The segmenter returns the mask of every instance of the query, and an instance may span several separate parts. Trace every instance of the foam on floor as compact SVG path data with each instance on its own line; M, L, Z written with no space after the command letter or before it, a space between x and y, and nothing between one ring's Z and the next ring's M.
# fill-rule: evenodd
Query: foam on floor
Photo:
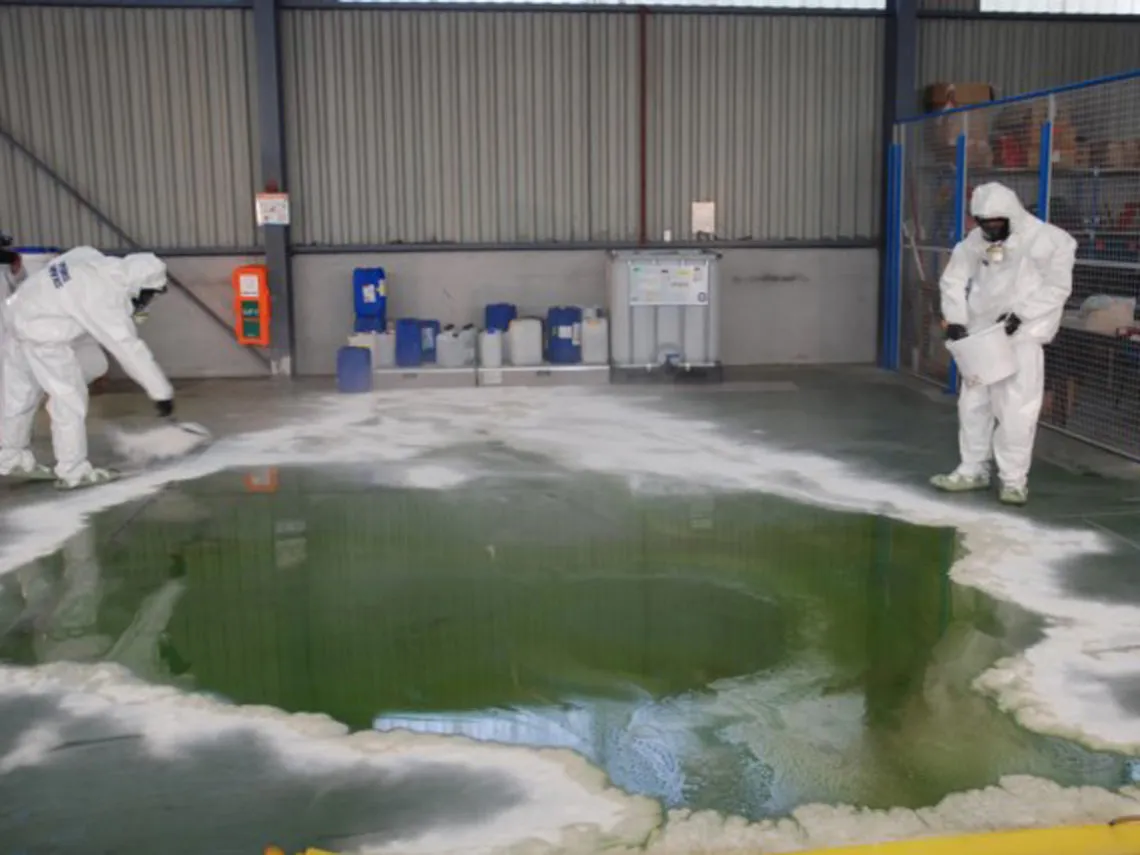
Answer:
M562 467L624 477L635 489L681 491L758 491L841 510L878 513L914 523L957 527L966 547L951 571L954 579L1048 618L1043 638L1025 654L1000 662L976 683L1031 729L1068 737L1094 747L1140 753L1140 718L1129 713L1113 695L1113 681L1140 676L1134 653L1140 638L1140 608L1079 598L1062 584L1058 569L1076 558L1110 552L1109 542L1096 532L1038 525L1015 513L974 508L820 454L789 452L754 435L734 436L711 423L664 413L659 398L587 389L483 389L384 393L351 399L331 396L303 400L282 426L222 440L198 457L97 489L13 509L2 521L12 533L0 548L0 573L57 549L91 514L155 492L168 482L196 479L223 469L280 465L345 465L393 469L402 484L444 490L468 477L418 460L433 452L491 442L548 459ZM756 844L778 847L820 845L843 830L863 841L885 829L904 834L926 829L962 831L1025 821L1041 824L1132 811L1138 806L1104 791L1064 795L1045 782L1007 784L998 790L952 797L934 810L885 814L824 808L800 809L794 822L754 825L713 815L675 813L654 845L679 852L700 840L700 852ZM558 775L546 775L541 786L552 787ZM582 815L602 808L591 800ZM13 680L13 672L3 670L0 680ZM166 699L174 708L188 700Z
M1095 788L1063 788L1051 782L1026 776L1005 777L998 786L949 796L933 808L866 810L847 806L803 805L782 820L753 822L709 811L662 811L654 801L616 791L599 772L570 750L536 750L481 743L463 737L387 732L348 733L345 727L322 715L290 714L267 707L227 705L224 701L141 682L119 666L60 664L27 670L0 666L0 696L41 697L76 717L91 716L113 723L115 735L139 741L152 756L171 759L191 755L225 737L248 733L270 747L284 767L311 774L359 769L361 764L399 776L419 764L459 764L474 775L505 776L527 794L526 800L484 820L452 823L411 838L371 845L365 840L355 850L380 855L449 855L453 853L593 853L597 851L639 853L789 852L831 846L993 830L1104 822L1140 811L1140 791L1128 789L1115 793ZM0 773L50 763L67 738L49 726L34 725L11 741L12 748L0 760Z

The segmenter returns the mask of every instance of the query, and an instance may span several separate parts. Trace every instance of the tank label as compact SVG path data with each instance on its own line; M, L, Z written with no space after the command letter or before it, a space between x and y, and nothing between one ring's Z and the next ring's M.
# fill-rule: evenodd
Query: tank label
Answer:
M629 305L634 306L703 306L708 304L708 287L707 262L688 262L681 260L663 260L655 262L629 262Z

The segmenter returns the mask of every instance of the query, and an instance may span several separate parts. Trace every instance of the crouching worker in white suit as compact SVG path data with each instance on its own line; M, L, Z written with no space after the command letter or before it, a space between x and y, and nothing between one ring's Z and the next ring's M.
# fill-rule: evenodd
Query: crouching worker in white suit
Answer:
M166 284L166 265L156 256L147 252L120 258L108 257L90 247L79 247L53 259L50 265L25 280L6 305L7 334L4 346L2 421L0 428L0 476L39 480L55 478L58 488L69 489L108 482L118 477L113 471L93 468L87 459L86 419L88 408L88 384L93 372L80 356L88 337L108 351L156 404L160 416L167 417L173 413L173 389L145 343L139 337L134 318ZM43 395L47 395L56 465L54 472L36 461L30 449L33 421Z
M954 341L1002 322L1014 348L1018 371L1007 379L988 386L963 384L958 401L960 465L949 475L936 475L930 482L939 489L952 492L986 489L990 486L990 461L995 458L1001 483L1000 501L1019 506L1028 501L1028 480L1038 420L1044 397L1044 346L1056 336L1071 289L1077 243L1067 232L1028 213L1012 190L999 183L988 183L975 188L971 200L971 213L978 225L955 248L940 282L942 312L948 339Z

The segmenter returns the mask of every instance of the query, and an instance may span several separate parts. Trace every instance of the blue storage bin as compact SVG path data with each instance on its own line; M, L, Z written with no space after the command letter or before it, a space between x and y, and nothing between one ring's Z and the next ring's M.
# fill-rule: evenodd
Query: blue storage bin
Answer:
M441 330L441 323L437 320L421 320L420 324L422 340L421 346L422 352L422 359L424 363L433 364L436 362L436 341Z
M577 364L581 362L581 335L582 311L580 307L554 307L549 310L547 318L546 340L547 344L547 359L552 364Z
M423 361L423 356L421 322L413 317L397 320L395 329L396 347L396 365L400 367L419 367Z
M365 332L382 331L386 325L386 276L384 268L356 268L353 273L353 291L356 322L355 327L357 332Z
M485 306L485 329L489 331L494 330L506 332L511 320L517 319L517 306L509 303L495 303Z
M372 377L371 350L367 348L347 346L339 349L337 357L337 381L338 391L348 394L363 393L372 390Z

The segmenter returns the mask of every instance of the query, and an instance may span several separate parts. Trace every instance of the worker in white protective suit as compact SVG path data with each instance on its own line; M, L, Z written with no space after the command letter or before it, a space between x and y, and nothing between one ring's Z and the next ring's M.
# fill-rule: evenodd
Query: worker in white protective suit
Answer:
M0 232L0 403L3 398L3 378L2 374L3 356L3 345L5 336L4 305L20 280L22 271L21 260L19 253L11 249L13 239Z
M3 351L4 329L3 313L6 300L16 291L18 287L29 275L29 269L19 252L6 248L11 246L12 239L0 233L0 407L3 400ZM105 375L109 368L107 359L102 349L95 340L88 335L76 341L74 347L86 381L89 385L97 379Z
M4 345L2 420L0 427L0 476L37 480L53 479L62 490L114 481L118 473L93 467L87 460L86 420L90 371L85 372L79 356L88 337L112 354L154 402L161 418L173 415L173 388L137 332L135 318L166 285L166 265L152 253L131 254L123 258L109 257L90 247L80 247L56 257L48 266L26 279L6 304L7 333ZM34 415L46 393L56 462L55 472L36 462L30 446Z
M1011 339L1019 368L1012 377L991 385L963 385L958 401L960 465L950 474L936 476L930 481L937 489L953 492L987 489L990 484L990 460L995 458L1001 483L1000 499L1004 504L1023 505L1028 501L1028 480L1038 419L1044 398L1044 348L1057 334L1071 290L1077 243L1067 232L1028 213L1013 190L997 182L979 185L971 196L971 213L977 225L954 249L940 283L942 312L948 340L956 341L1001 322Z

